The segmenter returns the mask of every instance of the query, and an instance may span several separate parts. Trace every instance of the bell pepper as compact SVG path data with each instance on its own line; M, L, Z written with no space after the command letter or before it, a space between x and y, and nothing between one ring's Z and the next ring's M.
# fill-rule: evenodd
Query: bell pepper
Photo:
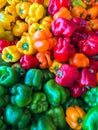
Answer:
M28 36L22 36L18 42L17 41L16 47L20 53L24 54L25 55L32 55L36 53L36 51L33 44L32 43L31 38Z
M81 130L83 121L84 119L86 114L84 110L78 106L71 106L67 108L66 111L66 118L65 116L66 121L70 127L74 130L77 130L75 129L80 130Z
M81 87L87 87L87 86L91 88L94 87L96 87L96 71L94 69L90 68L83 68L80 73L79 83Z
M32 95L32 100L30 104L30 109L32 113L37 114L44 112L48 109L48 103L46 95L42 92L37 92Z
M3 49L11 44L10 43L8 40L1 39L3 40L0 40L0 53L2 53Z
M82 40L80 41L78 46L80 50L81 53L82 51L85 55L89 56L93 56L97 54L98 54L98 36L96 35L90 35L84 40Z
M96 88L92 88L87 91L83 96L84 101L88 104L89 107L93 107L98 106L98 86L94 87Z
M23 2L28 0L7 0L8 4L11 5L15 5L19 3L19 2Z
M16 10L17 14L21 19L25 19L28 15L30 6L31 6L31 3L29 2L19 2L16 6Z
M10 100L9 94L9 90L6 88L0 85L0 107L3 107L1 108L6 107L7 103L8 104Z
M54 79L55 75L50 71L48 70L50 69L43 69L41 70L43 74L43 83L44 83L51 79Z
M65 7L69 9L70 6L70 2L72 1L68 0L61 0L63 1L57 0L59 1L55 0L50 0L48 7L48 12L50 15L54 15L61 7Z
M6 123L11 125L15 128L16 127L18 129L24 129L25 128L30 124L31 116L30 112L26 109L23 109L17 106L11 104L7 105L7 107L5 109L4 116L4 120Z
M24 107L28 105L28 103L29 105L32 100L32 88L24 84L17 83L19 84L16 84L13 86L12 87L10 90L11 96L11 102L13 105L17 105L19 107Z
M70 65L66 63L62 64L60 68L58 70L56 74L55 81L60 85L64 87L71 87L69 86L73 85L74 82L79 79L79 71L77 67L72 65Z
M55 106L59 106L59 105L64 103L67 99L68 96L70 95L69 90L64 88L56 83L54 79L51 79L45 83L43 87L45 93L47 97L50 104L55 107Z
M1 9L6 5L7 1L8 0L0 0L0 9Z
M92 19L96 19L98 16L98 6L94 6L90 8L87 10L87 18L88 20Z
M12 31L15 37L16 35L17 37L20 36L18 37L22 36L22 34L28 30L28 25L24 22L20 20L17 20L15 25L13 27Z
M21 54L18 50L15 45L10 46L12 45L9 46L4 48L2 52L2 59L7 62L15 62L19 60L21 56Z
M43 52L38 52L36 55L36 57L40 64L39 65L40 68L42 69L49 68L52 64L51 54L50 51L47 51Z
M8 66L0 66L0 85L2 85L6 87L11 87L18 82L18 75L16 71L12 68Z
M75 28L73 27L75 27L73 21L69 20L65 18L59 17L61 18L58 18L52 22L51 29L51 30L55 36L61 37L59 36L70 37L73 33Z
M58 61L59 62L64 62L68 61L69 58L73 57L75 53L75 49L74 45L70 44L70 38L68 37L65 38L59 37L56 45L55 45L53 53L54 59Z
M92 107L87 113L83 121L82 128L84 130L93 130L98 129L98 123L97 122L98 118L97 120L98 114L98 106L94 107Z
M23 55L20 59L20 63L23 69L27 70L31 68L37 68L39 64L37 58L35 56L29 55Z
M56 130L56 126L55 126L50 118L51 117L45 116L47 115L43 115L39 117L39 118L32 122L31 127L30 125L30 130Z
M78 6L82 6L80 7L86 8L87 7L86 3L82 0L72 0L71 5L73 7Z
M78 68L84 68L89 66L90 61L88 57L82 53L75 53L73 57L69 59L69 64L74 65Z
M57 106L59 107L54 107L49 109L46 113L46 115L50 117L57 129L62 130L66 127L66 123L64 110L63 110L62 106Z
M54 59L51 66L49 67L49 71L55 74L56 74L57 70L59 69L62 64L62 63L57 61Z
M6 62L2 59L2 55L0 53L0 66L11 66L11 63L7 62Z
M24 81L25 84L29 86L30 86L36 90L40 90L42 88L43 78L43 74L41 70L39 69L29 69L26 74ZM31 78L28 78L29 77Z

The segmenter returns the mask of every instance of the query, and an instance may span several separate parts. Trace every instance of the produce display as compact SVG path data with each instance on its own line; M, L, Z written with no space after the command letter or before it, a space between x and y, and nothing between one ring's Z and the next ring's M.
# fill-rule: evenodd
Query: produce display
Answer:
M98 130L98 0L0 0L0 130Z

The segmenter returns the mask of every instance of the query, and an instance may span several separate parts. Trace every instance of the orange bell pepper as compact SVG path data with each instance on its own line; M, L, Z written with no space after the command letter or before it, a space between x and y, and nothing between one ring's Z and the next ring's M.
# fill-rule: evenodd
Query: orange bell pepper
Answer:
M51 53L48 51L44 51L46 52L39 52L36 54L36 58L37 58L40 64L39 67L42 69L49 68L52 64Z
M94 5L92 4L96 1L94 0L83 0L83 2L87 5Z
M87 10L87 16L88 20L92 19L96 19L98 16L98 6L94 6L90 8Z
M69 106L66 110L66 118L65 116L66 121L70 127L74 130L81 130L82 126L82 123L84 118L86 114L84 110L78 106L74 106L74 108L72 105L70 108Z
M89 58L85 55L82 53L77 53L70 59L69 60L69 64L74 65L78 68L82 68L90 66L89 65Z
M72 8L71 11L72 17L80 17L85 19L87 15L87 10L84 8L80 6L76 6Z

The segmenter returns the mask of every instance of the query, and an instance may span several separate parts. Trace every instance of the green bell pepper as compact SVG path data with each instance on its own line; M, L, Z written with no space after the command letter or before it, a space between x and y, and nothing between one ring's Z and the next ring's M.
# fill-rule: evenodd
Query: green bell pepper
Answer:
M37 92L33 94L32 101L30 105L30 110L34 113L36 114L39 113L45 112L48 108L48 103L46 95L42 92Z
M17 83L18 81L18 75L16 71L12 68L8 66L0 66L0 85L2 85L6 87L10 87Z
M45 83L43 87L45 93L47 97L50 104L54 106L59 106L59 105L64 103L69 95L70 95L69 91L66 87L66 89L56 83L54 79L51 79Z
M43 78L43 74L41 70L39 69L29 69L26 74L25 79L24 81L26 85L32 86L35 90L40 90L42 88Z
M25 128L30 124L31 116L30 112L25 108L26 109L23 109L17 106L15 106L11 104L7 105L7 107L5 109L4 116L4 120L6 123L11 125L20 129L24 129Z
M52 121L48 116L43 115L36 120L38 121L33 122L30 128L30 130L57 130L55 125L54 125Z
M6 125L2 119L0 119L0 130L6 130Z
M10 89L11 95L12 93L11 98L11 102L13 105L17 105L19 107L23 107L28 105L28 103L29 105L32 100L32 88L31 88L28 86L23 84L19 84L19 83L15 85Z
M53 107L49 109L46 113L46 115L48 115L51 119L55 125L58 130L65 130L66 126L65 114L63 109L62 106L57 106L59 107Z
M73 7L78 6L82 6L80 7L86 8L87 7L85 3L81 0L72 0L71 4Z
M4 86L0 86L0 107L5 107L9 102L10 97L9 99L9 93L8 89L3 87Z
M98 130L98 106L91 108L87 113L83 121L82 128L82 130Z
M84 101L88 104L89 107L93 107L98 105L98 85L97 87L89 89L83 96Z

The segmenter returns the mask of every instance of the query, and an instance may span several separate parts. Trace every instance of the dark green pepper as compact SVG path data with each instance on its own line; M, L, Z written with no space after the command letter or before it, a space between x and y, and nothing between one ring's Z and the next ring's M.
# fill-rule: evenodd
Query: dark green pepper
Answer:
M41 70L39 69L29 69L26 74L25 79L24 81L26 85L32 86L35 90L40 90L42 88L43 78L43 74Z
M65 114L63 108L60 106L56 107L53 107L49 109L46 113L46 115L48 115L51 119L55 125L58 130L65 130L66 126Z
M34 113L37 114L38 113L45 112L48 108L48 103L46 95L42 92L37 92L33 94L32 101L30 106L30 110Z
M9 93L8 89L2 86L0 86L0 107L5 107L9 102L10 97L9 99Z
M65 103L65 102L67 98L70 94L68 89L66 87L66 89L63 87L57 84L54 79L51 79L45 83L43 87L45 93L47 97L50 104L54 106L59 106L61 104Z
M10 89L11 95L12 93L11 97L11 101L13 105L18 105L16 106L22 107L27 106L29 103L30 105L30 103L32 100L32 88L29 87L29 86L22 84L17 84L15 85Z
M0 66L0 85L2 85L6 87L10 87L18 82L18 74L13 68L6 66Z
M82 130L98 130L98 106L91 108L87 113L83 121L82 128Z
M18 128L21 129L19 128L24 129L25 128L30 124L31 116L30 112L26 109L23 109L17 106L15 106L10 104L5 108L4 119L6 123L11 125L15 127L13 128L17 127L17 129L18 130Z
M38 121L33 122L30 128L30 130L56 130L56 126L54 125L52 121L48 116L43 115L36 120Z

